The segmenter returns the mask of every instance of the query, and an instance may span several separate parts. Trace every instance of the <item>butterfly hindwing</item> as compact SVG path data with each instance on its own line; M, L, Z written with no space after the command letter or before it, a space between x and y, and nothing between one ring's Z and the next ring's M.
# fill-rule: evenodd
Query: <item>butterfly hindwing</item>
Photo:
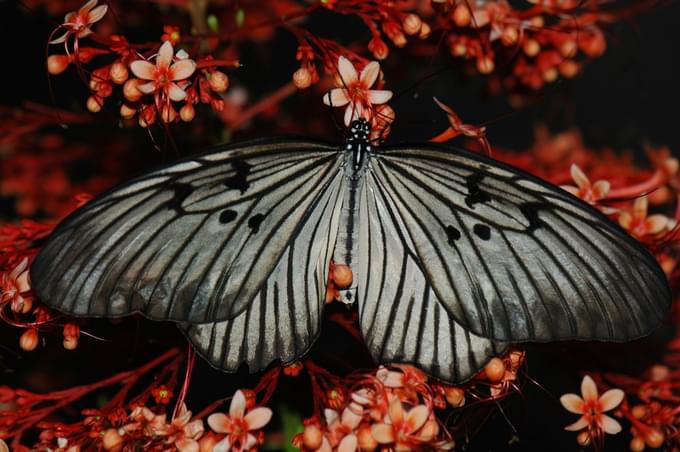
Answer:
M462 382L471 378L491 358L501 353L507 348L508 344L475 335L463 328L445 308L434 292L415 251L413 240L391 198L376 182L374 176L369 171L360 201L359 264L355 271L358 276L358 297L360 326L367 346L378 363L412 363L437 378L451 382Z
M60 224L49 238L32 265L32 281L39 296L53 307L73 315L116 316L139 312L153 319L205 323L233 318L245 310L288 248L295 233L307 219L320 197L336 183L341 172L343 157L336 147L304 141L272 140L223 148L152 172L108 192L85 205ZM302 270L309 261L294 263Z
M328 276L328 263L332 255L338 229L338 222L342 201L342 175L338 174L333 182L325 191L311 209L303 226L298 230L273 271L246 310L233 319L214 323L195 324L183 323L179 325L191 341L198 353L214 366L227 371L236 371L244 361L251 372L261 370L278 358L284 363L290 362L300 357L308 350L319 333Z
M560 189L514 168L466 151L447 152L439 148L423 147L384 149L372 158L371 171L379 188L393 200L394 206L414 244L415 252L437 297L452 316L464 327L481 336L508 341L576 339L623 340L644 336L656 327L669 308L671 298L666 279L651 254L598 211Z

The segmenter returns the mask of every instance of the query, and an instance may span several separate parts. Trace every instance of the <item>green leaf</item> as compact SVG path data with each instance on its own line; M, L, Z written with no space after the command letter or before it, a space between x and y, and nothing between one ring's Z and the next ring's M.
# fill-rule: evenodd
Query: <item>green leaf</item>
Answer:
M245 20L245 11L240 8L236 11L235 16L235 21L237 28L241 28Z
M217 33L219 30L219 22L217 16L213 14L209 14L207 18L207 24L209 28L212 32Z
M283 438L281 442L275 441L268 441L260 448L263 450L274 450L288 452L299 452L299 450L292 445L292 441L295 435L301 433L304 429L302 419L298 413L290 409L285 403L281 403L275 411L279 414L282 422L282 436Z

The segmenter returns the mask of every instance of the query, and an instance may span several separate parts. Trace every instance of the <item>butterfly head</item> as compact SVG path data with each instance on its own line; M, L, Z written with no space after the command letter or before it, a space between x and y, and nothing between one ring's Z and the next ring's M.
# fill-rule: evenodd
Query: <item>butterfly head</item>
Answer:
M370 124L367 120L363 118L358 119L353 121L350 126L350 135L349 140L355 142L368 142L371 130Z
M351 152L352 156L352 166L353 176L356 177L361 173L366 154L371 152L370 136L371 130L370 123L365 119L361 118L352 122L349 129L350 134L347 140L346 150Z

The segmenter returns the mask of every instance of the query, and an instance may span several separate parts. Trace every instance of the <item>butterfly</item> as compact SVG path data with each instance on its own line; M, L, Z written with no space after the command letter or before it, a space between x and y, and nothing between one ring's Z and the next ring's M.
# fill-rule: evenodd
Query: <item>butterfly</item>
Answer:
M276 361L290 363L305 354L319 335L331 260L351 266L354 274L352 285L343 292L344 301L357 304L359 326L368 349L378 363L411 363L444 382L464 382L513 342L571 340L625 341L647 335L661 322L671 304L668 282L652 254L596 209L563 190L518 169L472 152L427 145L377 147L370 144L370 124L361 118L353 122L346 144L342 147L311 140L275 139L224 146L151 172L102 194L67 217L52 233L32 264L32 281L38 296L53 308L75 316L114 317L137 313L152 319L174 321L208 362L224 371L236 371L244 362L252 373Z

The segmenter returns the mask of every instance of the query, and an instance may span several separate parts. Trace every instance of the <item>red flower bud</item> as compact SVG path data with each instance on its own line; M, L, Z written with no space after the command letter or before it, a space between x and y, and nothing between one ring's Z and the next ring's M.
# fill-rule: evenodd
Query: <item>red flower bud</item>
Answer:
M39 343L39 335L37 329L31 328L25 331L21 336L19 340L19 344L22 349L26 351L32 351L36 349Z
M402 25L405 33L409 35L414 35L419 33L421 29L422 24L422 20L415 14L408 14L403 20Z
M368 46L368 50L373 54L375 58L379 60L383 60L387 57L389 53L389 49L387 45L379 36L375 36L369 41Z
M299 89L304 89L308 88L311 84L312 80L312 75L310 71L305 67L298 68L298 70L294 72L292 79L295 86Z
M215 71L210 73L208 77L209 87L215 92L221 93L227 90L229 84L229 80L227 75L219 71Z
M117 84L122 84L127 80L129 76L129 72L126 66L122 63L123 62L119 60L114 62L111 66L109 71L111 80Z
M47 68L49 73L53 75L57 75L65 71L70 63L70 58L66 55L50 55L47 60Z

